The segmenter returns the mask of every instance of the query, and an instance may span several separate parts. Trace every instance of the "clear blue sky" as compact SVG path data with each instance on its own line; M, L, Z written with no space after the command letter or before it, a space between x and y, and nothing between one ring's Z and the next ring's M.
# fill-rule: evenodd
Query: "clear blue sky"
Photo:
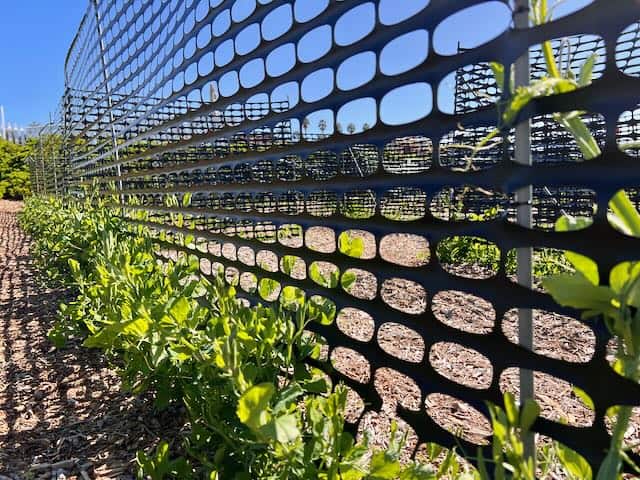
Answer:
M50 113L55 110L63 90L63 68L65 55L88 4L87 0L0 0L3 4L0 19L0 57L3 67L0 77L0 103L5 106L7 121L24 125L33 121L46 122ZM393 75L420 64L430 49L443 54L454 54L458 42L467 47L472 47L489 40L508 27L510 12L497 1L489 1L472 9L453 16L436 29L434 45L427 47L426 32L414 32L388 46L387 53L383 52L381 63L383 72ZM421 104L430 109L426 101L416 101L419 97L430 98L431 94L426 86L416 86L398 94L380 107L383 118L386 109L402 123L404 119L398 112L409 112L419 118L429 113L416 111L415 106ZM364 5L358 12L354 12L339 25L335 36L338 43L347 44L366 34L373 21L374 9ZM350 89L368 81L368 71L372 74L375 60L364 55L345 64L338 72L338 87ZM383 23L393 24L410 16L428 4L428 0L380 0L380 13ZM375 123L375 105L363 103L350 105L337 118L344 126L356 117L360 123ZM308 79L303 86L303 97L310 102L325 96L326 81L321 70L316 77ZM451 108L453 83L449 78L440 89L438 101L444 111ZM327 0L298 0L296 16L322 7ZM567 0L556 14L562 15L586 5L592 0ZM323 41L309 38L309 55ZM282 64L291 53L283 51L281 58L274 58L274 65ZM488 21L478 22L478 18L486 18Z
M24 125L33 121L48 122L48 114L56 108L63 91L63 66L66 53L87 6L87 0L0 0L0 69L0 104L4 105L7 121Z

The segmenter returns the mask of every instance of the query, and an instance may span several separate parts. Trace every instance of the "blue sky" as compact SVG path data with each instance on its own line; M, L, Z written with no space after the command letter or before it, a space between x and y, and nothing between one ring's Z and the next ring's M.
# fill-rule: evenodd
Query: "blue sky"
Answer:
M63 91L63 70L64 58L87 5L86 0L2 0L0 12L0 104L4 105L7 121L24 125L32 121L48 121L48 112L55 110Z
M63 68L65 55L88 4L87 0L12 0L3 2L0 20L0 57L3 67L0 76L0 104L4 105L8 122L25 125L32 121L46 122L50 111L55 110L63 90ZM506 28L510 19L509 11L497 1L489 1L469 11L460 12L435 30L434 45L427 46L427 32L414 32L388 46L387 52L382 54L381 67L384 73L396 74L422 62L432 49L444 54L454 54L458 41L469 48L489 40ZM417 97L431 98L431 93L427 85L417 85L393 96L380 108L383 119L387 108L392 120L403 121L407 119L395 118L398 112L410 112L420 118L429 111L418 112L414 107L419 103L430 109L428 102L416 102ZM347 44L365 34L375 18L373 6L369 4L343 19L336 33L337 43ZM368 81L368 76L373 74L376 59L364 55L343 63L337 74L338 87L350 89ZM380 0L380 13L383 23L396 23L418 11L428 4L428 0ZM338 121L345 126L355 117L360 123L375 124L375 104L364 100L338 113ZM329 83L327 72L321 71L303 83L303 99L311 101L322 98L333 88ZM297 0L295 14L298 18L323 7L328 0ZM450 107L453 82L449 80L440 88L439 97L440 108L446 111ZM567 0L557 13L561 15L590 3L591 0ZM319 37L309 39L308 55L313 55L323 39ZM273 57L271 67L277 69L291 53L283 50L280 58ZM478 17L492 19L485 22L477 22ZM251 3L251 0L243 0L238 4ZM312 126L318 122L311 119ZM247 77L252 75L247 68Z

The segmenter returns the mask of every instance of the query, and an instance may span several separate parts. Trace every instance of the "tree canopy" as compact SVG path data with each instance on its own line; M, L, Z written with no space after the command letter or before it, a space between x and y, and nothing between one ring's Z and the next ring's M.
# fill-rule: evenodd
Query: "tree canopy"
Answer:
M0 139L0 198L17 199L21 199L29 194L31 185L29 169L27 165L26 160L33 150L34 145L33 141L29 142L25 145L20 145Z

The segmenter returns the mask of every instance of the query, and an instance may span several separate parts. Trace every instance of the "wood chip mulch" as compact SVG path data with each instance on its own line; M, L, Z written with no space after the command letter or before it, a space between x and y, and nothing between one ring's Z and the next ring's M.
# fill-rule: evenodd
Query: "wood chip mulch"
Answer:
M137 450L151 448L161 438L177 438L177 431L184 422L176 412L167 412L160 416L155 414L147 399L135 397L121 390L121 381L100 352L72 345L60 350L54 348L47 338L47 332L54 322L59 303L70 300L70 291L45 288L34 268L29 252L30 242L18 225L16 214L22 206L16 202L0 201L0 361L0 479L135 479L134 457Z

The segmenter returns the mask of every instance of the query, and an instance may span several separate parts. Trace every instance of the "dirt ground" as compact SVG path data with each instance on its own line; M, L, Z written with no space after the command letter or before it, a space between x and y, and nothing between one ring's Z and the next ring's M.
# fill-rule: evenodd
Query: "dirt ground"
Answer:
M30 241L19 228L16 216L21 204L0 201L0 330L0 480L31 478L133 478L135 451L154 445L160 437L177 439L183 418L174 411L156 417L148 401L122 392L118 377L99 353L74 345L57 351L45 336L55 318L58 303L71 299L70 292L43 287L29 256ZM436 370L445 377L473 388L486 388L495 374L488 359L476 352L454 343L442 342L426 353L423 339L416 331L390 321L378 331L377 341L386 352L408 362L422 362L426 354ZM420 391L412 380L387 367L372 373L366 359L353 350L337 348L330 353L335 369L356 380L368 382L372 374L375 387L383 398L382 412L365 412L358 429L369 432L374 445L384 445L398 404L414 410L422 408ZM578 321L554 313L535 311L534 318L536 352L570 362L585 362L593 355L594 334ZM463 331L486 334L499 321L491 304L473 295L452 291L435 294L432 307L437 320ZM465 402L442 393L427 396L424 408L437 423L475 443L485 443L492 430L486 418ZM594 415L573 392L570 384L548 375L535 373L536 397L546 418L579 426L589 426ZM381 244L381 256L401 265L420 266L428 262L426 242L418 236L398 235ZM386 302L401 311L417 314L426 308L425 292L417 283L399 280L382 285L381 294ZM364 311L345 308L338 316L337 326L347 335L365 342L373 338L374 321ZM265 252L258 259L253 252L224 245L213 253L249 264L256 262L277 270L277 257L272 258ZM306 244L321 251L335 251L335 238L322 227L314 227ZM354 296L368 299L377 279L365 271L352 286ZM517 318L514 310L502 320L502 327L511 342L517 340ZM510 369L500 375L500 383L504 390L517 391L518 370ZM359 418L366 406L354 393L350 398L348 416L353 420ZM627 435L628 443L637 443L640 438L640 415L636 415ZM360 233L365 241L364 258L372 258L377 250L365 231ZM293 273L297 278L305 278L305 265L296 263ZM416 446L415 436L409 435L409 449ZM332 265L319 265L322 273L328 273ZM410 427L400 420L400 428L411 431Z
M71 345L61 350L54 349L46 334L56 316L58 304L71 298L68 291L44 288L35 271L29 253L30 242L18 225L15 213L22 207L18 202L0 201L0 337L0 479L133 479L135 471L134 458L137 450L151 446L177 426L175 412L156 418L147 401L122 392L119 379L99 352Z

